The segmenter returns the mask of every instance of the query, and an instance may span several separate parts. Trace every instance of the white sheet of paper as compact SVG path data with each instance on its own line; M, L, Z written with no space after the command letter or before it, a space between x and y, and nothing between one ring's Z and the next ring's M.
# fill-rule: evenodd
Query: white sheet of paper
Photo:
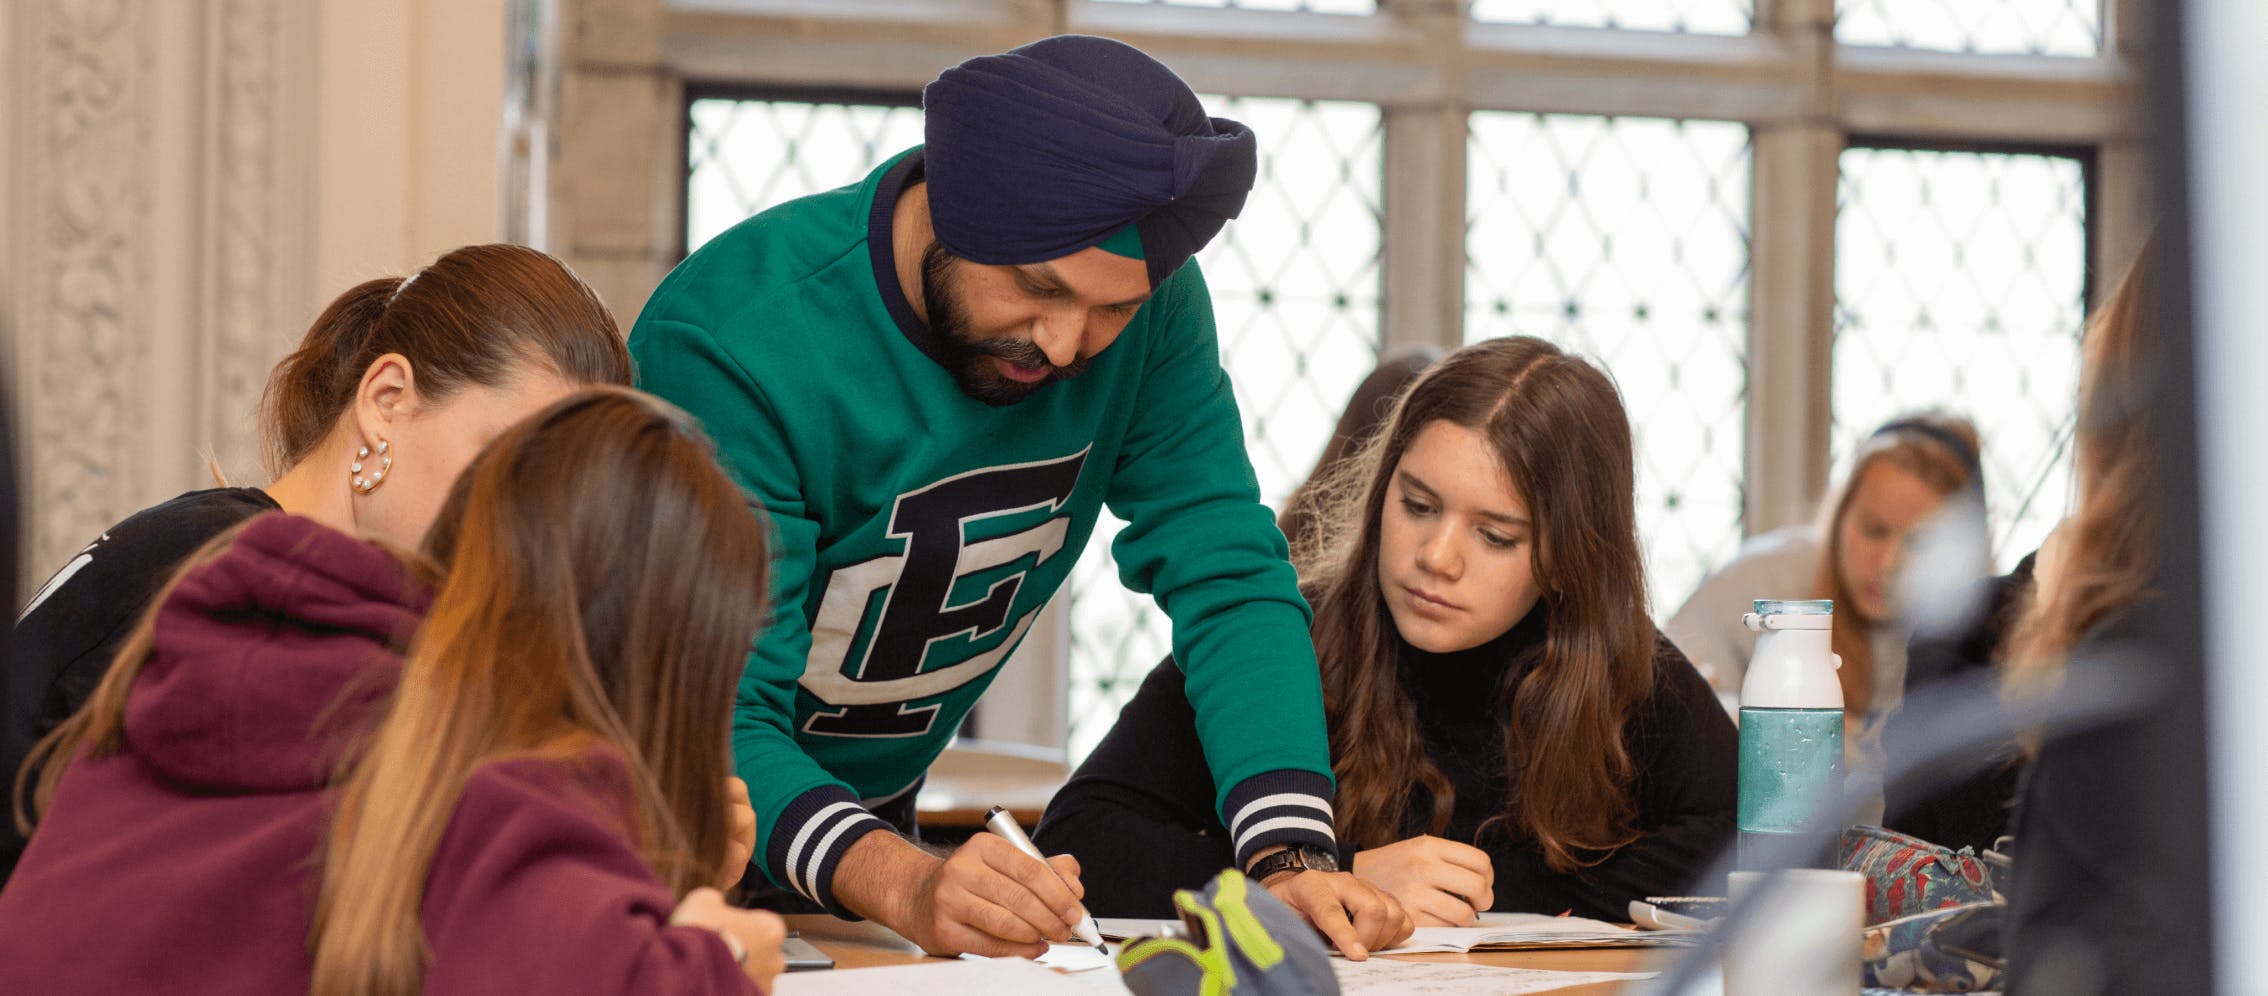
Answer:
M910 993L969 993L990 996L1051 996L1055 994L1090 994L1108 990L1085 980L1100 979L1116 985L1115 976L1096 973L1064 974L1024 959L963 959L885 967L781 974L774 983L773 996L906 996Z
M1343 996L1384 996L1388 994L1419 996L1519 996L1596 983L1650 979L1658 973L1567 972L1479 965L1408 962L1386 959L1352 962L1341 959L1333 963Z
M962 955L963 960L982 961L1018 961L1039 966L1062 981L1076 983L1076 986L1059 986L1046 991L1063 992L1127 994L1113 960L1119 945L1111 944L1109 955L1082 944L1051 944L1049 952L1038 959L1029 961L1016 958L989 959L978 955Z
M1041 966L1064 972L1086 972L1098 969L1114 967L1112 956L1096 950L1094 947L1083 944L1052 944L1048 953L1035 961Z

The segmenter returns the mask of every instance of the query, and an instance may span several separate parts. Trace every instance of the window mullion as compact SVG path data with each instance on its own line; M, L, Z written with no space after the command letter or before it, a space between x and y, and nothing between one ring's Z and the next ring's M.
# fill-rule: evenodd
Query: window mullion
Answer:
M1451 349L1462 343L1465 264L1466 107L1462 98L1463 74L1449 69L1464 64L1465 26L1464 4L1450 0L1399 0L1381 6L1382 13L1421 41L1429 64L1442 68L1434 99L1382 106L1383 148L1382 205L1383 299L1380 349L1382 357L1425 345Z
M1381 349L1387 355L1424 344L1453 348L1461 342L1464 301L1466 127L1464 110L1446 104L1386 109L1383 190L1384 307Z
M2136 66L2140 66L2149 41L2151 0L2103 0L2103 51Z
M1806 520L1825 485L1831 448L1829 420L1834 294L1834 235L1839 159L1845 136L1829 117L1834 101L1831 73L1836 0L1756 0L1755 30L1794 50L1809 65L1800 113L1792 119L1758 123L1752 128L1750 312L1743 517L1744 533L1753 536Z
M1843 137L1834 127L1813 122L1757 128L1753 130L1751 319L1747 418L1745 532L1751 536L1805 520L1825 485L1830 448L1829 425L1833 314L1836 188Z
M2106 142L2097 148L2090 185L2087 223L2090 240L2090 306L2108 294L2149 237L2155 223L2149 205L2150 170L2146 143L2132 136Z
M2090 189L2091 280L2089 305L2108 293L2149 237L2155 223L2150 203L2151 166L2147 143L2130 128L2098 145ZM2138 77L2142 72L2150 40L2147 34L2151 23L2149 0L2104 0L2103 52Z
M1835 19L1835 0L1755 0L1754 9L1755 30L1759 33L1782 35L1820 33L1831 34Z

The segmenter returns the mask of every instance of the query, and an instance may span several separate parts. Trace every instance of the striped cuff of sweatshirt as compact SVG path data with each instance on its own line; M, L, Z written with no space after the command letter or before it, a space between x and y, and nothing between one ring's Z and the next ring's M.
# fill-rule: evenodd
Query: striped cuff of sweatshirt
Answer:
M797 797L782 810L777 824L770 834L766 857L769 871L775 881L818 903L839 917L856 918L835 901L831 887L832 877L844 851L870 831L892 831L893 827L864 808L849 790L839 785L822 785Z
M1327 777L1310 771L1280 770L1252 776L1232 787L1223 803L1223 813L1234 844L1236 868L1248 868L1256 851L1273 846L1307 844L1337 853L1332 804L1332 784Z

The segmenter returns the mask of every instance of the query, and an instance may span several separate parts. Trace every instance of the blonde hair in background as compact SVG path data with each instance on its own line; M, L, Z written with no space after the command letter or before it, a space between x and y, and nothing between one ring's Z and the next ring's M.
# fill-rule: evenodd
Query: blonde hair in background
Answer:
M2016 695L2052 689L2073 646L2090 630L2114 614L2146 600L2155 566L2154 542L2159 512L2155 489L2154 418L2151 402L2154 380L2145 326L2151 294L2152 243L2146 246L2090 322L2083 348L2077 443L2077 510L2059 526L2038 560L2034 592L2011 633L2003 659L2007 688Z
M1977 485L1972 479L1972 458L1981 454L1981 440L1975 425L1966 418L1940 411L1926 411L1896 417L1868 436L1853 456L1850 471L1822 507L1823 552L1813 578L1813 596L1834 600L1836 607L1832 637L1833 651L1843 659L1838 674L1847 713L1864 716L1872 706L1875 675L1873 640L1876 630L1891 620L1869 620L1854 610L1858 600L1845 584L1841 570L1841 527L1866 472L1879 462L1908 472L1945 498ZM1965 443L1968 454L1956 453L1938 433ZM1894 428L1900 423L1915 424L1929 428Z

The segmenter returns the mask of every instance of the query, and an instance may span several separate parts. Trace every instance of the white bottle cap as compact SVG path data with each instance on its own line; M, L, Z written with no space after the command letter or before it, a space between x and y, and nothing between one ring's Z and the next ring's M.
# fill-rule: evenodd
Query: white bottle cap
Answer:
M1744 616L1746 627L1760 634L1742 685L1740 702L1743 708L1816 709L1843 709L1843 696L1838 676L1840 658L1832 652L1832 602L1827 600L1756 600L1755 611Z

